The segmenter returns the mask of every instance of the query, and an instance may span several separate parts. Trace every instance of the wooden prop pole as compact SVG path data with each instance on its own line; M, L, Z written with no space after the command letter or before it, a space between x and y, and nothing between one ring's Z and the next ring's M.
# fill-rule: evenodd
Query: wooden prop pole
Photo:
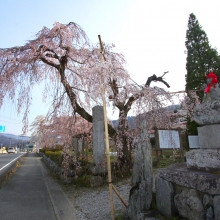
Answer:
M112 188L116 194L119 198L126 208L128 208L128 205L127 204L123 199L117 190L112 183Z
M108 176L109 190L110 196L111 212L112 220L115 220L115 214L113 198L112 187L111 169L110 159L109 146L108 128L108 124L106 110L105 90L105 84L103 74L102 76L102 85L103 83L102 90L103 107L104 113L105 137L106 148L107 166L108 172ZM98 35L100 46L100 51L101 55L100 57L102 63L105 59L105 58L103 54L103 47L100 34Z

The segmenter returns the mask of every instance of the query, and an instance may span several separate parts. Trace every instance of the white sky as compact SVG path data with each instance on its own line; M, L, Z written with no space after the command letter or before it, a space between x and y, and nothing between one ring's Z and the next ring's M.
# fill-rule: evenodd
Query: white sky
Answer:
M184 90L185 84L186 64L185 45L185 39L189 14L194 13L207 35L211 45L219 51L220 47L220 34L218 26L220 19L220 15L219 10L220 2L216 0L185 0L183 1L171 0L82 0L7 0L7 1L1 0L0 27L0 48L6 48L16 46L21 46L45 26L51 28L55 21L66 24L72 21L80 25L94 44L98 42L98 34L101 34L102 40L108 43L114 43L116 46L116 51L124 55L128 64L127 68L132 78L139 84L144 84L149 76L153 74L160 76L164 71L169 71L165 78L170 85L170 91L177 91ZM16 112L9 103L6 103L0 111L0 125L6 125L6 133L21 134L21 116L17 116ZM36 90L31 108L29 120L31 123L37 115L44 114L48 106L41 101L40 90ZM108 112L108 117L112 117L111 113Z

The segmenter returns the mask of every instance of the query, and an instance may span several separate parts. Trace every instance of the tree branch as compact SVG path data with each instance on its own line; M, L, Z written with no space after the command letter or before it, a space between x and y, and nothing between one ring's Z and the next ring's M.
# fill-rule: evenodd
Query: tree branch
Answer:
M167 70L162 76L158 77L155 74L149 77L148 78L147 83L146 81L145 87L149 87L152 81L158 81L163 83L169 88L170 88L169 84L164 80L163 81L163 76L167 73L169 72ZM136 100L142 95L140 91L140 94L136 94L130 97L127 102L124 108L124 110L128 112L131 108L132 105L135 100Z
M163 76L167 73L169 72L167 71L168 72L163 72L165 73L161 76L159 77L158 78L155 74L149 77L148 77L147 81L145 85L145 87L149 87L152 81L158 82L157 81L164 83L169 89L170 87L170 86L164 79L163 81Z
M51 62L43 57L41 56L39 59L43 62L47 64L56 68L57 69L59 69L60 65L57 65L52 62Z
M64 67L59 69L61 70L59 71L61 78L61 83L62 83L69 98L72 106L75 112L76 112L82 117L87 120L87 121L92 123L93 119L93 117L83 108L78 104L76 99L76 95L73 91L71 86L68 83L66 79L64 69L65 69ZM110 125L108 124L109 135L112 137L116 132L114 128Z

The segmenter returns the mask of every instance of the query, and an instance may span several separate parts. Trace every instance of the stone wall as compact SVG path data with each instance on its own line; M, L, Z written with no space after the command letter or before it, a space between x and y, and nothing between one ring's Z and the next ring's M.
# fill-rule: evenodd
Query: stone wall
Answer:
M216 173L211 173L200 171L187 169L186 163L182 163L177 165L162 169L159 170L156 179L156 198L158 211L163 215L169 217L178 215L185 219L194 220L220 220L220 175Z
M65 170L60 167L53 161L44 154L41 151L39 154L42 158L45 163L49 168L51 170L57 174L55 175L58 175L61 180L66 183L70 183L73 182L76 176L76 174L74 170Z

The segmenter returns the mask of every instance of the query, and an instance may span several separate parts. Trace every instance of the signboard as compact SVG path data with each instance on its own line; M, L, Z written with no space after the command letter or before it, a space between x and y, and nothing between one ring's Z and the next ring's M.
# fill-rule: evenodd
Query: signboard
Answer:
M189 146L189 148L200 148L198 137L199 136L192 136L194 135L190 136L192 135L188 136Z
M5 126L4 125L0 125L0 132L5 132Z
M158 130L159 140L160 148L163 149L165 148L166 149L180 148L180 144L179 135L178 131L170 130Z

